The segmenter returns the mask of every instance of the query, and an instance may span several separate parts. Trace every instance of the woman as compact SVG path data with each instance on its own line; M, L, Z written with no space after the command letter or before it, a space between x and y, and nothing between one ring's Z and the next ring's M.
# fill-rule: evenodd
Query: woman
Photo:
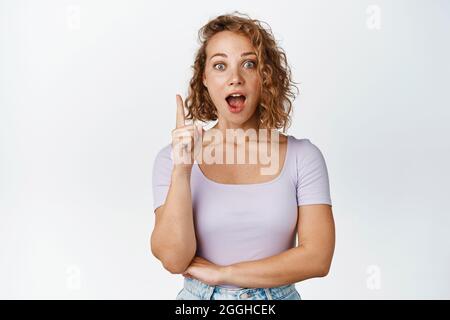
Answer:
M209 22L200 30L201 46L197 53L188 97L184 106L181 96L177 95L178 106L176 127L172 132L172 142L161 149L155 159L153 170L153 186L155 226L151 236L151 251L169 272L184 275L184 286L175 299L205 299L209 300L234 299L274 299L301 300L300 296L294 283L311 278L328 275L334 250L335 236L327 169L321 151L307 139L299 139L284 133L290 121L292 90L292 81L284 52L278 48L271 32L261 26L261 22L236 13L217 17ZM264 172L265 164L261 159L251 163L241 161L235 166L235 153L240 148L250 155L265 155L261 150L270 150L269 158L272 168ZM206 121L218 120L213 128L205 131L196 121ZM230 141L230 132L241 138L240 142ZM194 120L194 124L186 124L185 119ZM184 107L189 111L185 117Z

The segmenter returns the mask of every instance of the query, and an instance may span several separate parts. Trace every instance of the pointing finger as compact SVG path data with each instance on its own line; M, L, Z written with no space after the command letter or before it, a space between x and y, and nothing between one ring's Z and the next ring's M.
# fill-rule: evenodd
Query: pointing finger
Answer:
M179 128L185 125L185 117L184 110L183 101L180 95L176 95L177 106L176 121L176 128Z

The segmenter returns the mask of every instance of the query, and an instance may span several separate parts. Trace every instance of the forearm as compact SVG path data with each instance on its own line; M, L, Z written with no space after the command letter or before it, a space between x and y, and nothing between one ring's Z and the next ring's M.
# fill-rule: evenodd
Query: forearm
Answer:
M152 242L158 257L163 263L167 267L173 271L177 271L181 272L189 263L195 255L196 247L196 242L190 185L190 174L188 174L174 170L171 177L171 182L164 206L164 209L152 235Z
M326 276L327 268L318 254L301 246L287 250L274 256L258 260L239 263L224 267L224 283L235 285L244 288L266 288L279 286L299 282L310 278Z

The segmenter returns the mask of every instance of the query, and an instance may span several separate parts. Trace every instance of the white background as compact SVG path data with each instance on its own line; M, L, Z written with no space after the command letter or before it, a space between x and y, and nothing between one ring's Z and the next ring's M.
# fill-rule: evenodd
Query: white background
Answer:
M336 249L331 271L327 277L311 279L295 284L303 299L450 299L449 177L450 147L449 51L450 5L449 1L236 1L3 1L0 7L0 213L0 299L173 299L182 287L183 276L169 274L150 252L149 239L153 226L151 172L155 154L170 141L170 134L175 125L176 93L186 96L197 42L197 30L215 16L236 10L268 23L280 45L286 53L301 95L294 101L294 119L288 133L298 138L308 138L323 152L328 166L337 234Z

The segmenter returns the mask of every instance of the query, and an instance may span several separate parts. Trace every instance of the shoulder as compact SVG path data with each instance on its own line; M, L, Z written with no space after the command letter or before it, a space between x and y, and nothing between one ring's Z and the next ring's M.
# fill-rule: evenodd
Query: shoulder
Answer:
M156 158L169 158L171 157L171 153L172 147L171 143L168 143L159 149L159 150L156 155Z
M303 160L313 159L319 157L323 157L322 152L317 145L313 143L310 139L306 138L297 138L291 135L289 137L292 146L293 152L298 160L302 161Z
M321 151L311 140L306 138L302 139L298 139L291 136L292 145L293 147L295 172L294 175L297 191L297 206L311 204L327 204L331 205L330 189L329 184L328 172L326 163Z
M173 160L172 153L172 147L171 143L170 143L163 145L158 151L154 160L154 165L155 169L160 169L161 166L166 167L171 167L173 163L172 158Z

